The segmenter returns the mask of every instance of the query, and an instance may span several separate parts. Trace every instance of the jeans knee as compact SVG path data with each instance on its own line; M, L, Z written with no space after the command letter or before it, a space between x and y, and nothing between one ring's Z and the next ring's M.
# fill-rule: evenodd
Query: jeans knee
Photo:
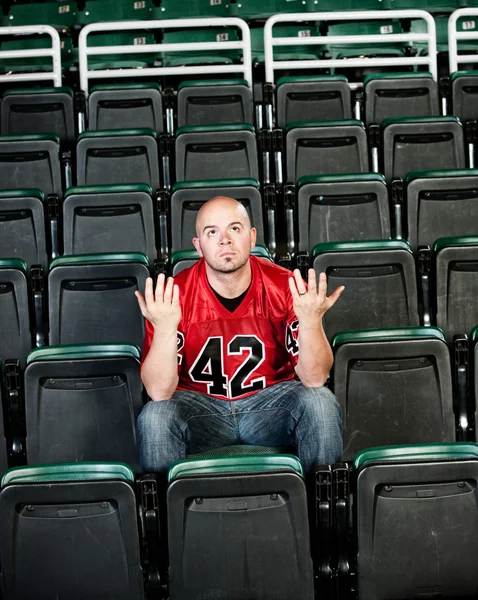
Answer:
M169 430L172 424L177 420L177 415L175 419L174 411L171 408L168 401L149 401L143 408L137 420L137 431L139 439L151 439L151 437L156 437Z
M300 386L298 395L305 404L304 410L311 414L317 414L318 418L329 423L338 421L341 425L342 413L341 408L337 399L331 390L325 386L313 388L312 387Z

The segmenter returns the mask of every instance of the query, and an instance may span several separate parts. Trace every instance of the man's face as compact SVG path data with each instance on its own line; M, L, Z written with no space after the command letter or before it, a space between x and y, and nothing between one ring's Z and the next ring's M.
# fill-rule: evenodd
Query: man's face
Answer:
M198 216L196 227L198 237L192 240L200 256L204 258L208 266L215 271L223 273L232 273L244 266L248 261L250 252L256 241L256 230L251 227L247 212L241 204L231 199L218 199L208 203Z

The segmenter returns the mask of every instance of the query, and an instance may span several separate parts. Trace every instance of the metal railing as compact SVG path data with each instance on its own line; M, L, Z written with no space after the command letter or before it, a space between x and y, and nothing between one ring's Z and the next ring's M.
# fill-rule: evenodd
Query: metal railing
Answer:
M458 41L478 41L478 30L470 29L475 26L475 21L469 21L470 30L467 30L467 21L462 23L463 31L457 31L458 19L469 17L478 17L478 8L465 8L457 10L451 14L448 24L449 70L450 74L459 70L459 64L464 63L469 63L478 62L478 54L458 54Z

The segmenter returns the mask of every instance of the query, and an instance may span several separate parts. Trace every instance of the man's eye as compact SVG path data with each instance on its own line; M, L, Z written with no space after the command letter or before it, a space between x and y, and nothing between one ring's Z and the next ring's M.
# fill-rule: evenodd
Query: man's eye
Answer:
M234 226L233 225L232 230L236 232L240 231L240 227L238 226Z
M209 230L207 235L210 236L215 234L216 232L216 230L211 230L213 229Z

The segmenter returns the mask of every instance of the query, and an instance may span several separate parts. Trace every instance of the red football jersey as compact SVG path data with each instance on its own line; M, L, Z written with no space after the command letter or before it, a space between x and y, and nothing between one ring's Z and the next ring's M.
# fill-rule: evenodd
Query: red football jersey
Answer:
M298 359L298 322L293 310L292 296L289 289L288 278L292 275L289 271L264 259L251 256L252 280L246 295L239 306L231 313L221 304L208 283L204 260L200 259L194 266L179 273L174 282L179 286L182 317L178 327L178 390L191 390L225 400L234 400L246 397L260 390L280 382L295 379L294 369ZM147 320L143 356L143 361L150 349L154 329Z

